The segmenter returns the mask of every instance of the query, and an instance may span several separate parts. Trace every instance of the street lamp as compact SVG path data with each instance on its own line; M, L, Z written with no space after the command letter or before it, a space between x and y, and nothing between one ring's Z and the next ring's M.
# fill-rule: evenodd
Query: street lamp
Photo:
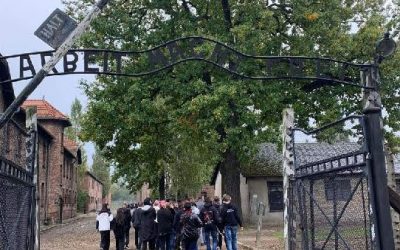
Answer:
M365 97L364 119L366 139L366 143L369 150L369 160L367 164L370 189L369 190L372 210L375 217L374 228L376 241L379 249L394 249L394 244L393 237L390 237L393 233L392 223L390 213L389 197L387 189L387 178L385 164L385 160L383 140L383 131L381 113L382 105L380 96L378 83L380 82L379 69L379 64L386 58L393 54L396 49L396 42L390 37L388 31L384 36L376 45L374 63L371 68L365 74L366 86L371 88L365 92L364 99Z
M384 34L384 38L379 41L378 42L376 46L376 61L378 64L382 62L385 58L390 56L391 55L395 52L397 46L395 41L391 38L388 36L390 36L389 32L387 32Z

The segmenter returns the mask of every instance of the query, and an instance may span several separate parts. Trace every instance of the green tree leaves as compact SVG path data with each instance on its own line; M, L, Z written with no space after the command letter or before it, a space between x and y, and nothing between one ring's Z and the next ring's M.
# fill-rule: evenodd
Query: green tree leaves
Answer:
M180 192L180 185L186 189L190 179L195 187L205 181L216 164L228 157L245 161L253 156L255 144L263 141L278 142L282 110L289 105L294 106L297 125L307 128L320 125L352 113L361 113L361 92L358 88L336 85L332 86L305 81L250 81L239 79L208 65L198 62L189 62L175 67L160 74L139 78L98 77L97 81L85 84L84 89L89 99L88 111L82 122L82 138L95 141L100 148L104 148L104 154L116 167L114 179L124 178L130 190L136 190L145 182L156 188L160 177L166 170L171 177L174 192ZM296 55L328 57L351 62L364 63L372 60L376 41L381 37L387 27L399 27L398 19L385 16L380 0L362 1L317 1L295 0L272 3L265 1L206 1L202 0L182 1L149 1L115 0L94 23L92 30L81 41L81 46L112 49L139 50L153 47L171 39L188 35L201 35L223 41L246 53L260 55ZM398 52L393 59L382 65L382 97L387 112L386 123L389 127L398 130L399 105ZM67 0L69 13L79 19L88 0ZM260 69L258 64L245 63L246 72L255 72ZM148 63L138 59L134 67L149 68ZM387 136L389 143L397 145L397 138L392 133ZM309 85L315 86L321 84L322 88L302 88ZM309 124L310 117L315 120L315 124ZM204 47L205 52L210 52L208 47Z

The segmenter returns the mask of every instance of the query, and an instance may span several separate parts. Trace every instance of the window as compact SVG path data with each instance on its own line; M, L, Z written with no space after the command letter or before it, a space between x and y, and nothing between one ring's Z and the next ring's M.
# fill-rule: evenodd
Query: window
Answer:
M283 197L283 182L281 181L278 181L274 182L267 182L268 190L268 194L269 202L270 212L276 212L283 211L284 206Z
M336 199L338 201L347 201L349 198L351 194L351 184L350 179L331 179L329 180L325 180L325 196L328 201ZM334 196L336 194L335 198Z

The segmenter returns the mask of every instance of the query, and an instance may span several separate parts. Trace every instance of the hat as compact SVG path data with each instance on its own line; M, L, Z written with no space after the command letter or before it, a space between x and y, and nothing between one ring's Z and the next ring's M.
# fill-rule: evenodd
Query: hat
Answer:
M146 198L143 203L145 205L152 205L151 199L150 198Z

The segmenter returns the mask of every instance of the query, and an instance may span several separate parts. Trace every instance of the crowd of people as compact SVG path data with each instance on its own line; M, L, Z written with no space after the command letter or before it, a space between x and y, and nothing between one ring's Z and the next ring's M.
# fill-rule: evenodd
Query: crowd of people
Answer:
M155 200L153 203L150 198L146 198L143 202L136 204L124 204L124 207L118 209L115 218L106 204L103 204L101 211L98 213L96 226L101 236L100 249L104 250L108 250L110 246L110 232L113 231L116 239L116 250L128 249L130 241L129 236L130 228L133 227L135 232L135 246L137 250L174 250L178 249L187 250L197 250L199 245L205 245L207 250L214 250L221 249L224 240L227 250L237 250L237 236L238 226L243 229L241 220L236 207L231 204L231 197L225 194L222 199L222 205L219 197L210 198L206 197L205 199L199 198L196 202L192 199L188 199L180 201L164 200Z

